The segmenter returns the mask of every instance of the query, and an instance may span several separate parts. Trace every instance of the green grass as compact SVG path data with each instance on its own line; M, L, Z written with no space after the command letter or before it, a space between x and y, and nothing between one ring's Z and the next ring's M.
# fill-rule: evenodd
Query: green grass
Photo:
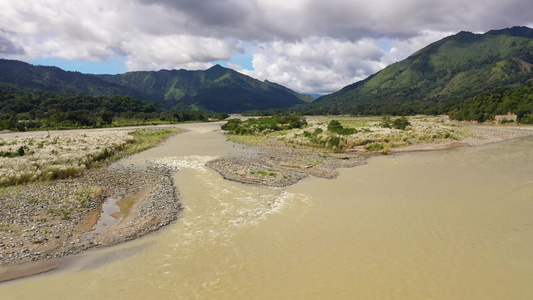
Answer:
M173 128L167 128L163 129L139 129L134 131L130 133L134 138L132 141L119 151L114 152L108 156L104 157L100 160L93 163L89 166L97 166L103 164L101 163L107 164L118 160L121 158L135 154L149 149L154 147L161 142L170 136L179 133L183 131L181 129Z

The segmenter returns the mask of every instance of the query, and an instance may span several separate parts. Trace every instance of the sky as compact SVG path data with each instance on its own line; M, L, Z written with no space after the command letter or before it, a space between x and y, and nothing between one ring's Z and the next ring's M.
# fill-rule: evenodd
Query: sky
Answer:
M168 69L204 70L219 64L258 79L279 83L301 93L324 94L336 91L347 85L364 79L390 64L403 59L431 43L463 30L478 33L515 26L533 27L533 6L530 0L293 0L46 0L0 0L0 58L15 59L38 65L54 65L66 70L87 73L113 74L137 71Z

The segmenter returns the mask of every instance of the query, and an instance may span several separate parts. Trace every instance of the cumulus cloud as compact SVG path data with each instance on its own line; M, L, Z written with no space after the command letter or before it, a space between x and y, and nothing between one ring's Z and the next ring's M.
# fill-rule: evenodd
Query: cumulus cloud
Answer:
M325 93L336 90L349 83L360 80L382 68L379 63L385 53L378 45L377 40L365 39L357 42L343 41L331 38L324 38L315 37L303 39L299 42L286 42L278 41L259 44L253 58L254 71L244 70L240 71L251 76L276 82L281 82L299 91L306 93Z
M161 68L157 66L164 66L167 70L178 67L183 68L189 68L194 65L196 70L196 68L204 68L212 66L210 62L218 60L228 60L235 46L235 42L221 40L214 38L176 35L172 35L157 37L145 35L132 37L131 39L122 43L122 48L128 55L127 67L131 70Z
M3 57L26 60L51 57L102 62L114 57L122 57L128 70L150 70L179 68L204 69L212 66L215 61L227 61L228 65L257 78L274 81L301 92L331 92L370 75L389 64L402 59L430 43L461 30L480 32L519 25L532 27L533 7L528 0L478 0L464 1L408 0L404 1L386 0L291 0L142 0L120 1L98 0L87 1L79 0L66 1L54 0L0 0L0 52ZM230 59L243 53L242 44L255 45L245 52L252 57L254 70L243 70Z

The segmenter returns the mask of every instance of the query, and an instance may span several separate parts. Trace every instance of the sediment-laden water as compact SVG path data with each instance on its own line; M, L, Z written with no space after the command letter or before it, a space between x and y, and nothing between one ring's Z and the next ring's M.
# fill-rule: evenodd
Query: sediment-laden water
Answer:
M185 125L190 131L173 137L159 147L131 157L124 164L154 161L179 168L175 180L185 208L179 220L155 234L111 248L92 251L66 260L65 266L53 272L21 280L0 284L1 299L339 299L531 299L533 295L533 138L525 138L485 146L372 158L367 165L341 170L338 178L333 180L309 178L285 189L269 189L225 181L217 172L205 167L205 162L219 156L242 151L241 147L225 142L225 137L215 132L217 124Z

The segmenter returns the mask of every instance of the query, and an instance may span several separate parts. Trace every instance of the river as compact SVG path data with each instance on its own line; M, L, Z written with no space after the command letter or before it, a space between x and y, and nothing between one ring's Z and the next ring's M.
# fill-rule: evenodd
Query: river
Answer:
M125 164L146 161L156 161L180 167L174 178L185 208L178 220L160 231L137 240L109 248L93 250L66 260L63 267L49 273L0 284L1 299L529 299L533 297L533 137L524 138L483 146L370 158L367 165L341 170L338 179L308 178L284 189L262 188L224 180L217 172L205 167L205 162L215 157L247 150L230 143L217 131L219 124L184 124L189 131L173 137L158 147L135 155L121 162Z

